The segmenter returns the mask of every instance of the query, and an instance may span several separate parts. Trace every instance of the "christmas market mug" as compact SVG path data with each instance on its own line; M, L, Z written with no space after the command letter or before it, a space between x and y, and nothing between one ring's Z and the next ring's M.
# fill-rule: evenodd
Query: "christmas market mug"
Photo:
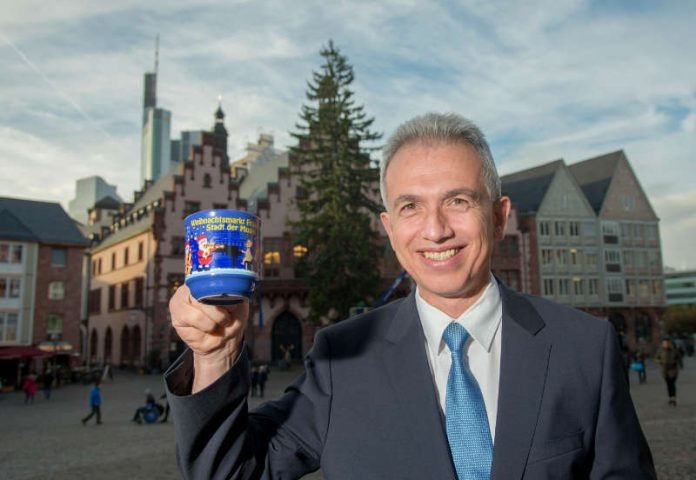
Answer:
M234 304L252 296L260 276L260 218L244 211L218 209L220 210L203 210L185 217L185 283L189 287L192 297L203 303L215 305Z

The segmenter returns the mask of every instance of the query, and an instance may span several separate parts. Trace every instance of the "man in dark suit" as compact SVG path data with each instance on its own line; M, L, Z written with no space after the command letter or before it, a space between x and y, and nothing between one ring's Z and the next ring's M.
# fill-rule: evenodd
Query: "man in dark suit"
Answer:
M409 297L319 331L305 364L305 371L280 399L247 411L249 357L242 337L248 312L247 303L227 310L201 304L191 299L185 286L177 291L170 304L173 325L190 348L165 374L177 432L179 465L186 478L290 479L321 468L327 479L440 479L655 478L651 455L640 428L621 369L619 350L611 324L570 308L511 291L490 274L493 245L503 237L511 201L500 194L500 183L487 143L475 124L455 115L426 114L401 125L387 143L381 168L381 188L386 210L381 219L400 262L418 285Z

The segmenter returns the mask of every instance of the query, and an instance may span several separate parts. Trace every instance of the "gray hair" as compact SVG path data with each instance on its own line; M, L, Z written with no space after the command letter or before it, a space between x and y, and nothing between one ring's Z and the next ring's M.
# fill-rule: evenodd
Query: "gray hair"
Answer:
M380 191L384 205L388 209L386 194L385 178L387 167L398 150L406 144L422 140L437 140L449 143L461 142L470 145L477 153L482 163L482 179L489 195L494 201L501 196L501 182L488 144L482 132L472 121L453 113L427 113L411 119L400 125L393 134L389 137L383 150L383 156L380 166Z

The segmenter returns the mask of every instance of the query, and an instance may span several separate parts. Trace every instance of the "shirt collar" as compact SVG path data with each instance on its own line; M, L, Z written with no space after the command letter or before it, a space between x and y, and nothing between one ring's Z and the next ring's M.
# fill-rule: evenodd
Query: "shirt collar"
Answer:
M502 319L502 300L497 282L491 273L489 282L481 296L468 309L455 319L429 304L421 296L417 286L415 298L418 312L422 324L428 347L434 357L440 354L445 345L442 336L447 326L454 321L458 322L464 326L473 340L479 343L486 351L490 351L495 334Z

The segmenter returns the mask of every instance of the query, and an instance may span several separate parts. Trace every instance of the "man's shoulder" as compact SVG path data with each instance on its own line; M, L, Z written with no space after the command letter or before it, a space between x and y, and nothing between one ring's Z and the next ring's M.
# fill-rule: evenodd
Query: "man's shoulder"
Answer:
M579 338L587 335L596 336L603 336L607 334L607 330L612 328L610 324L607 320L599 318L591 314L570 306L561 304L544 298L528 294L514 293L514 295L518 295L523 301L527 301L545 324L545 330L551 334L556 333L572 338L574 334L579 335L573 338Z

